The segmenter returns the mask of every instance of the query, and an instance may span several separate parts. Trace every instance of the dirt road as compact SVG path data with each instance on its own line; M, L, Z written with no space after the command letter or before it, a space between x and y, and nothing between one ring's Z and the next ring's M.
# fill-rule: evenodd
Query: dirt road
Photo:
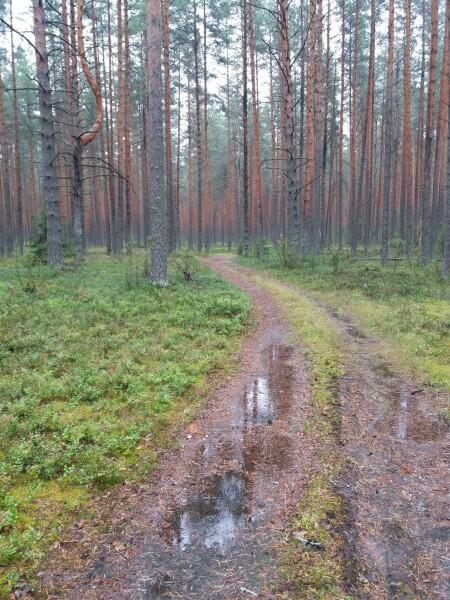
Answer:
M305 441L303 429L314 409L301 341L296 337L282 308L261 284L252 280L252 271L233 265L227 257L213 257L204 262L247 292L252 300L258 325L242 345L239 370L211 395L202 414L183 434L178 448L167 452L150 484L124 492L120 500L120 519L115 530L94 538L79 536L76 550L67 549L63 563L55 561L40 575L46 598L111 599L170 598L203 599L274 598L278 540L288 529L295 506L306 487L318 448ZM348 596L367 599L415 598L442 599L450 597L449 575L448 427L440 415L445 397L425 391L381 360L378 342L365 337L351 322L343 320L327 306L321 306L325 318L329 318L344 340L347 354L343 359L345 373L340 382L341 425L339 451L343 454L344 471L334 485L345 498L349 513L343 527L348 575Z

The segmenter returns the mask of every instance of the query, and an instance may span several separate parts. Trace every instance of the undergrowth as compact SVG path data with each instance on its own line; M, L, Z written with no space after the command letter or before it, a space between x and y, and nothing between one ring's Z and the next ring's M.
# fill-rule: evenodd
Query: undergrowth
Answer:
M42 559L46 548L55 538L57 530L99 490L127 480L139 480L154 469L158 449L171 439L167 432L191 416L206 391L212 374L232 367L239 339L245 328L250 304L244 294L199 266L192 281L186 282L184 275L173 267L168 288L151 287L145 277L145 257L139 254L131 258L115 259L91 252L83 265L56 274L44 266L18 263L13 259L0 262L0 595L9 591L18 578L33 571Z

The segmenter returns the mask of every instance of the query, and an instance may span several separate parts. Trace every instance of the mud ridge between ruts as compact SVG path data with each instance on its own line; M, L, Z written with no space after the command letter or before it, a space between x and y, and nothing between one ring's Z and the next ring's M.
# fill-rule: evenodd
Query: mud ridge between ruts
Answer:
M258 277L299 293L320 307L341 335L345 352L342 361L344 372L339 384L339 402L341 414L340 440L345 460L342 476L335 485L346 501L347 517L344 526L346 560L351 596L363 599L446 599L450 597L450 492L448 472L450 453L449 425L443 414L448 404L448 394L419 384L398 371L383 354L383 345L377 340L365 335L350 317L341 314L310 293L258 271ZM251 278L255 271L236 265L237 271Z
M277 547L315 464L315 447L305 439L303 428L312 411L308 371L302 349L273 297L232 267L214 263L213 268L247 292L251 296L257 323L255 330L243 341L238 370L211 394L198 418L180 436L178 448L167 451L160 461L159 467L149 483L138 486L120 486L98 501L99 522L106 533L102 533L88 522L65 533L49 558L47 568L39 574L45 598L109 599L177 598L213 600L247 598L255 594L262 598L273 598L270 588L276 580Z

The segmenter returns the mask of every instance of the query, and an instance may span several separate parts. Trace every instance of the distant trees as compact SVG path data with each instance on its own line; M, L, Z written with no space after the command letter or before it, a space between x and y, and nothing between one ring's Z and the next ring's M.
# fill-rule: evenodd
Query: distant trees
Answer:
M26 32L15 33L14 3L0 4L0 35L2 39L0 98L0 252L22 251L34 229L33 221L40 209L45 207L50 264L61 267L63 242L71 242L80 260L87 244L105 245L108 253L132 252L133 243L153 246L155 281L164 281L164 255L185 243L201 252L215 242L239 245L244 253L263 253L265 237L277 242L281 237L294 253L318 253L333 247L368 254L378 247L383 265L389 263L391 246L409 260L418 259L424 265L447 256L448 100L449 49L446 0L406 0L381 4L373 0L265 0L261 2L214 0L162 0L145 4L136 0L33 0L35 38L28 40ZM36 57L36 79L22 44L32 43ZM159 164L161 130L163 163ZM159 67L156 59L158 44L161 51ZM156 113L161 91L162 111ZM389 31L377 24L385 19ZM153 18L144 18L148 8Z

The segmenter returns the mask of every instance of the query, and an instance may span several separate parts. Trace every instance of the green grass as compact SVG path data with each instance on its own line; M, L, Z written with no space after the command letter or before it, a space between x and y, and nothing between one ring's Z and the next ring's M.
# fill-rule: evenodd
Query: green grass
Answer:
M383 269L377 261L329 254L321 257L312 257L301 260L292 268L283 268L275 252L269 248L267 257L263 260L239 257L238 261L242 264L269 271L274 276L314 293L319 298L343 314L347 314L357 320L362 330L366 333L380 338L385 344L384 350L392 361L423 382L450 389L450 288L442 279L436 264L426 269L404 263Z
M204 269L200 269L193 283L185 283L179 274L172 272L171 283L167 288L153 288L144 278L145 258L139 254L132 259L113 259L92 251L83 266L56 273L44 267L27 268L13 259L0 261L0 596L8 592L18 577L31 573L42 559L46 548L55 538L58 527L67 522L100 490L126 480L138 480L151 472L156 463L158 450L172 441L171 432L194 414L211 382L211 374L233 368L239 338L245 330L249 309L248 299L236 289Z
M285 599L300 598L307 600L343 600L348 598L345 591L345 567L342 550L342 540L337 531L344 519L346 507L341 496L336 492L333 482L337 479L343 466L336 444L340 426L340 409L337 394L337 380L340 374L346 353L344 340L336 331L331 321L317 305L297 290L284 286L261 273L251 275L251 279L276 298L294 330L306 348L310 369L314 416L305 426L305 436L321 450L316 454L317 470L311 474L308 485L296 510L296 515L290 526L290 534L298 533L304 538L320 542L326 546L324 551L307 550L292 534L287 537L282 547L279 571L281 582L277 597Z

